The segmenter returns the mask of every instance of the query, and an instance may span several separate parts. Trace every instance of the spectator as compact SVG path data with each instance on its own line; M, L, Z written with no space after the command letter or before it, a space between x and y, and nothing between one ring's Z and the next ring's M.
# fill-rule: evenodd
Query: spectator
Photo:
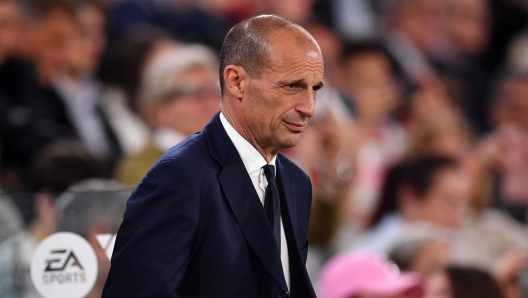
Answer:
M138 88L142 74L149 60L161 49L176 45L176 41L170 38L170 34L162 28L149 25L139 25L129 30L124 36L117 40L109 40L108 47L98 73L105 85L103 93L102 106L111 126L115 132L123 151L123 155L133 155L141 151L148 141L150 132L147 122L140 116L141 112L138 103Z
M451 267L446 270L447 277L448 276L452 294L452 298L504 298L506 297L498 284L489 273L475 268L465 267Z
M78 33L78 25L73 11L69 5L61 0L39 1L28 0L23 2L25 6L24 15L28 29L26 46L24 50L34 65L9 74L8 87L5 92L19 96L9 103L4 115L6 123L1 138L4 177L10 177L17 176L18 185L5 185L7 190L19 190L28 188L27 174L28 170L28 161L41 149L55 140L62 139L78 140L78 133L69 114L68 107L53 85L59 74L66 72L68 65L71 61L73 45ZM16 90L10 89L16 86Z
M219 11L212 10L216 6L213 4L208 4L206 9L203 8L204 5L199 5L201 1L163 1L147 0L143 1L133 0L125 0L112 7L109 18L110 22L109 38L113 39L121 36L130 29L140 25L146 24L165 28L170 33L172 37L184 42L193 43L202 43L218 51L220 50L223 39L229 30L236 22L219 13Z
M381 21L374 8L375 1L361 0L357 1L337 0L332 2L333 6L333 13L335 17L333 21L335 23L336 31L348 41L369 40L373 38L379 38L380 26Z
M125 158L118 169L117 174L118 180L128 185L136 185L162 153L182 141L193 132L201 130L219 109L219 96L217 68L218 61L210 50L202 46L194 45L181 45L175 48L170 47L163 51L159 52L157 57L153 58L145 70L140 90L143 110L153 130L152 140L138 154Z
M121 154L121 150L113 130L109 124L108 117L102 110L103 85L93 75L100 61L100 57L105 44L104 28L105 24L104 13L93 2L85 1L76 2L74 10L78 25L78 29L72 43L72 53L69 58L65 71L57 75L54 81L54 87L63 100L66 116L76 133L77 137L92 154L111 170Z
M351 100L353 118L358 136L356 140L357 152L357 159L352 191L353 207L356 216L364 223L374 208L384 173L387 167L403 156L407 146L407 136L403 127L397 122L392 119L391 115L401 104L401 97L390 69L390 61L378 45L369 43L348 46L345 50L342 62L344 72L343 85L348 96Z
M0 65L3 64L20 49L20 38L23 33L22 22L22 16L15 0L2 0L0 3L0 20L3 24L0 28Z
M517 219L523 222L527 221L528 199L528 190L527 186L524 182L528 176L528 106L526 103L526 96L528 93L528 80L523 77L512 76L514 77L508 77L503 81L493 110L495 120L497 127L493 133L489 136L488 140L495 144L491 149L492 154L489 157L491 167L499 174L498 183L497 195L494 199L495 206L506 210Z
M391 260L395 262L402 271L408 271L420 273L424 279L424 298L452 298L450 292L449 282L444 271L446 267L452 264L452 251L450 238L445 235L434 229L427 229L414 227L396 243L389 254Z
M41 6L37 9L31 10L32 6L26 1L13 1L14 6L9 6L10 1L3 1L3 6L7 5L7 9L4 22L12 22L18 19L18 29L13 29L18 32L16 40L17 45L8 43L1 45L12 49L7 51L0 68L0 134L1 144L0 153L3 161L1 171L2 169L3 186L6 191L17 191L26 186L22 180L27 171L27 162L36 151L42 147L42 143L29 136L33 116L27 103L36 81L36 69L42 69L42 73L50 72L48 70L60 66L52 63L55 50L60 50L60 46L51 47L44 42L50 35L45 33L53 32L54 24L64 24L64 29L56 37L61 40L64 34L70 32L71 27L68 23L71 19L60 5ZM43 16L53 12L57 17L53 23ZM35 67L27 61L22 59L32 59L33 57L41 67ZM36 50L32 47L37 45L34 36L39 36L41 42ZM48 54L35 55L38 49ZM7 30L6 36L17 33ZM37 92L37 96L44 95ZM47 59L48 63L44 63Z
M479 134L486 132L491 128L489 110L491 89L490 80L490 72L483 67L481 59L488 46L491 26L489 1L483 0L463 0L459 1L450 1L450 7L447 19L447 28L448 40L445 44L442 57L437 58L443 62L440 71L445 78L449 81L458 94L457 104L462 112L468 119L472 129Z
M405 95L411 95L416 89L418 83L426 77L436 75L436 70L433 61L436 55L436 51L440 49L446 38L446 23L445 14L447 1L407 0L395 0L388 16L388 28L384 43L392 62L393 71L397 78L397 81Z
M95 284L91 291L87 294L86 298L97 297L101 297L104 284L110 268L110 254L98 243L97 236L101 234L116 234L121 223L128 198L131 194L131 190L127 190L124 186L117 182L112 180L100 179L89 179L77 183L73 185L63 194L57 200L55 206L57 215L56 222L56 231L65 231L77 234L85 238L91 245L95 252L98 264L98 272Z
M71 185L79 181L89 178L100 177L103 169L94 158L79 144L59 141L50 145L37 154L31 166L31 186L30 190L36 192L32 194L24 194L14 197L14 201L20 209L25 223L25 230L0 243L0 268L5 271L0 277L0 296L15 297L39 297L31 281L30 272L30 265L34 250L38 244L55 230L55 215L54 202L57 196Z
M514 281L524 268L527 256L525 252L528 248L528 242L525 236L528 232L527 227L517 222L503 211L490 208L491 198L492 193L489 188L491 184L491 174L494 170L500 173L506 169L503 165L509 164L522 170L522 162L518 159L519 155L514 154L516 145L522 142L522 134L513 126L505 125L484 138L473 144L468 132L463 130L464 126L454 121L449 122L439 121L437 124L431 123L429 132L423 135L421 139L422 150L431 150L458 158L471 180L470 207L459 228L453 241L454 249L454 261L465 265L478 266L492 272L497 279L503 281ZM514 185L522 186L523 184L508 181L509 186ZM507 282L513 287L518 286L515 282ZM517 161L503 162L513 158ZM523 177L517 173L515 179Z
M425 229L413 228L397 242L389 253L389 258L396 263L401 270L417 272L425 276L443 269L452 263L451 241L448 236L441 233L433 229Z
M319 290L321 298L418 298L422 297L423 286L421 278L417 274L411 273L401 273L395 264L373 254L367 253L352 254L348 253L336 256L329 261L323 269L319 281Z
M387 254L397 241L402 236L413 226L425 223L433 226L449 229L456 229L460 224L469 202L469 179L462 171L458 162L451 157L427 155L412 158L393 167L386 175L380 200L370 224L371 229L358 239L352 247L355 249L366 250Z

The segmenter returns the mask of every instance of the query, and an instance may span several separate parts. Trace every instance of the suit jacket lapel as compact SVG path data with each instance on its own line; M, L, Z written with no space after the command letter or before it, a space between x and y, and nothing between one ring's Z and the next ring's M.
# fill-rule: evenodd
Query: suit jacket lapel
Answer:
M277 159L277 184L281 198L281 213L288 246L288 250L290 267L290 292L292 293L292 297L316 297L307 272L304 261L303 261L297 239L297 200L294 187L289 180L286 171L281 165L279 156Z
M264 210L245 167L239 155L224 129L217 114L204 130L206 136L209 144L209 149L211 156L217 160L222 166L218 179L223 192L230 207L248 243L261 260L264 265L281 286L282 288L286 289L286 284L280 260L280 256L274 244L275 240Z
M290 182L285 171L280 162L280 155L276 158L277 174L277 184L279 192L281 199L281 204L285 201L287 205L287 208L292 224L293 231L297 231L297 211L296 213L297 208L296 203L297 205L296 199L295 190L293 186Z

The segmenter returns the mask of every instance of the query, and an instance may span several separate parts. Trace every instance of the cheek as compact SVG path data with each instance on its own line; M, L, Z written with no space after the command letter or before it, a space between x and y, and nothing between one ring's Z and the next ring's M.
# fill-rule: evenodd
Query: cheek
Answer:
M258 126L270 126L266 123L270 123L275 118L276 108L274 99L268 96L264 96L260 94L252 97L250 102L245 108L245 118L248 123L253 123Z
M444 202L443 198L439 196L430 196L424 199L422 206L423 211L426 219L429 219L435 222L444 222L446 217L448 217L450 212L450 208L446 202Z

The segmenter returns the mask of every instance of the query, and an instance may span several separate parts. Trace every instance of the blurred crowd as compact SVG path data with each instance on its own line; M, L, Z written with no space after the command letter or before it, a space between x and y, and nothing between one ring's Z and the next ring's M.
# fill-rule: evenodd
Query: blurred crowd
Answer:
M28 278L30 257L38 243L55 231L72 231L88 239L98 254L101 284L110 265L93 235L116 232L126 199L114 192L133 188L162 153L205 125L219 109L219 52L226 33L236 23L249 16L268 12L283 16L305 27L319 43L325 61L325 87L318 93L316 112L297 147L282 151L310 175L314 194L309 238L310 246L307 268L321 298L445 298L528 297L528 17L528 0L89 0L0 0L0 190L0 297L37 297ZM96 286L90 295L101 296Z

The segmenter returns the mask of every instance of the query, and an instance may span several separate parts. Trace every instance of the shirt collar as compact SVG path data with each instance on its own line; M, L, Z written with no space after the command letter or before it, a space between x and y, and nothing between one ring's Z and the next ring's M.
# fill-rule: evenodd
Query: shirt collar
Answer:
M240 135L228 121L222 113L220 113L220 118L221 122L229 137L232 142L237 150L248 173L251 173L261 168L268 164L264 158L253 145L252 145L244 138ZM269 164L275 166L276 156L275 155Z

